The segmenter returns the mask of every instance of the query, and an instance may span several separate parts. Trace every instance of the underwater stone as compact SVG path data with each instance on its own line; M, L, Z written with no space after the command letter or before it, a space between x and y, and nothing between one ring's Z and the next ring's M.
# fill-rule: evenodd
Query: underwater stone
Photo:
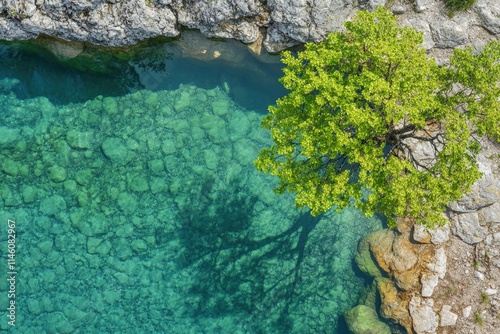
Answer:
M109 255L108 254L112 247L112 244L107 240L98 245L96 249L95 249L97 253L103 256Z
M20 130L18 129L13 129L2 126L0 126L0 148L7 148L14 147L18 140L19 140L20 134Z
M92 170L90 169L84 169L79 171L78 171L75 176L75 181L80 185L86 185L92 178Z
M168 155L173 153L176 151L175 142L170 139L168 139L163 142L162 149L163 153Z
M89 205L89 197L87 193L83 191L79 191L76 195L76 199L79 205L83 207L84 207Z
M72 130L67 133L67 141L70 147L74 149L85 149L90 148L93 141L94 134L91 132L81 132L74 130Z
M225 99L218 99L212 102L212 105L213 111L216 115L221 116L228 114L229 110L229 102L227 98Z
M217 169L219 160L217 155L215 152L206 150L205 152L204 150L204 160L207 167L209 169L216 171Z
M102 101L102 105L105 111L108 115L111 115L117 113L118 109L117 102L115 98L109 97L105 97Z
M146 178L142 176L136 176L131 180L130 185L131 190L138 192L142 192L150 190L149 189L149 187L148 182Z
M382 277L383 274L376 262L374 260L370 250L370 240L366 237L359 242L357 252L355 255L355 261L358 266L360 270L372 277Z
M136 210L138 205L138 201L136 197L132 194L126 193L121 193L118 197L118 204L120 208L123 212L128 214L132 213Z
M131 247L134 251L138 252L143 251L147 249L147 244L144 240L140 239L136 239L131 243Z
M242 139L233 144L233 154L236 159L240 164L245 165L249 165L256 159L257 155L257 150L253 141L246 139Z
M38 247L41 253L45 254L45 255L49 253L52 250L53 244L52 240L46 240L39 243L38 242Z
M169 188L168 187L164 179L160 178L153 178L150 183L151 191L154 194L161 193L159 192L165 191Z
M41 306L38 300L30 298L28 301L28 309L30 313L36 315L40 315L43 311Z
M65 169L62 167L56 165L49 168L49 178L54 182L61 182L65 181L67 177L67 173Z
M64 182L64 187L68 192L73 193L75 192L77 188L77 184L75 180L67 180L65 181Z
M45 214L50 215L54 215L61 212L66 210L66 203L63 197L58 195L55 195L48 198L46 198L41 202L40 207L40 211Z
M22 195L24 203L29 204L35 202L37 198L37 193L36 188L35 188L31 186L27 186L23 189L22 194Z
M102 239L97 238L93 237L89 237L87 240L87 252L91 254L96 254L97 252L97 247L102 243Z
M132 256L132 251L130 247L130 243L127 239L123 238L119 238L119 239L113 241L114 243L114 248L115 252L120 260L124 260Z
M231 139L233 141L237 139L246 137L250 133L251 127L250 121L244 112L238 110L231 114L232 117L229 120L230 133Z
M132 158L132 155L125 144L121 139L114 137L105 140L102 144L102 149L105 156L114 162L123 165L127 164Z
M150 152L150 155L154 155L153 154L160 149L161 143L157 136L148 136L147 141L147 147Z
M2 164L2 170L7 174L13 176L17 176L17 175L19 172L19 168L18 164L14 161L10 159L6 159Z
M225 123L221 122L217 127L213 127L207 130L207 132L212 141L217 144L223 143L227 141L228 140L228 136L226 128Z
M182 91L180 95L175 102L174 107L175 110L179 112L187 109L191 106L191 95L189 92L185 91Z
M344 316L350 331L354 334L390 334L391 332L390 327L386 324L380 321L378 318L377 312L373 309L364 305L359 305L346 312Z
M154 159L156 160L151 160L148 165L149 165L149 169L153 174L157 175L161 175L165 173L165 170L163 162L161 159Z

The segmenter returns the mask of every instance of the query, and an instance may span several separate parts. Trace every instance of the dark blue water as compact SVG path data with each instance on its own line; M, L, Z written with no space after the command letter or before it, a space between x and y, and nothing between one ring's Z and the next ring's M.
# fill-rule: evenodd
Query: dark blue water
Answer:
M177 46L170 44L155 44L125 59L96 53L82 64L75 61L59 62L49 55L22 44L5 44L0 47L0 204L2 275L7 276L7 221L15 221L15 298L10 298L7 292L11 287L3 277L0 281L0 329L21 333L343 333L341 315L357 303L364 282L352 268L353 253L360 238L381 226L380 220L366 218L354 209L313 217L295 208L292 196L272 193L277 180L254 170L253 161L261 149L271 144L268 133L260 129L259 124L268 106L285 93L279 84L280 66L260 63L241 46L231 49L229 56L207 61L184 57ZM9 326L7 307L15 300L15 327Z

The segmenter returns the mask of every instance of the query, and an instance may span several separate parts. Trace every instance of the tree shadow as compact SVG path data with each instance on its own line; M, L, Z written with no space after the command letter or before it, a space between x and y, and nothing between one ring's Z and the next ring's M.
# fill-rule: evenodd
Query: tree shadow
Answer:
M187 203L179 207L179 218L183 223L177 234L183 249L179 250L178 265L182 268L192 268L195 276L189 292L199 301L192 307L189 317L221 317L229 315L243 315L254 333L269 333L270 325L278 332L290 331L289 311L298 295L296 290L301 281L301 265L304 260L309 235L319 221L320 217L313 217L308 213L301 214L295 221L289 222L289 227L281 233L261 238L257 237L253 221L255 206L259 198L241 192L241 180L234 180L223 189L218 189L215 180L209 178L201 181L198 189L203 190L191 195ZM281 266L285 261L293 263L293 267Z

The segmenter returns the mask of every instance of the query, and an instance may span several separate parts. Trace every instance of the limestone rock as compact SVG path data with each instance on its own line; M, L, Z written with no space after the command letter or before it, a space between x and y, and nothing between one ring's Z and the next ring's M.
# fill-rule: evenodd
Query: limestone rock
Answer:
M364 305L359 305L346 312L344 316L350 331L355 334L390 334L391 331L388 325L380 321L377 314L375 310L371 308Z
M438 318L432 307L433 307L433 299L422 299L419 297L413 297L409 304L409 310L413 323L413 328L416 333L431 333L435 331L438 326Z
M462 310L462 314L464 318L468 318L470 315L472 310L472 306L468 306L466 307Z
M435 0L415 0L415 4L414 7L416 12L422 12L428 9L433 5L435 4Z
M455 325L458 318L458 315L452 312L451 311L451 306L449 305L443 305L442 309L440 313L440 326L453 326Z
M431 297L436 286L437 286L439 278L437 274L423 274L421 278L422 288L421 295L424 297Z
M353 4L342 0L323 0L315 1L313 6L311 2L300 0L271 0L266 3L270 9L271 23L264 44L267 50L271 52L275 52L280 50L284 47L289 47L307 41L318 41L324 38L328 32L339 30L343 28L343 24L355 11Z
M431 29L433 38L435 42L436 47L443 48L454 48L458 46L462 45L466 43L468 38L467 29L467 22L463 22L460 24L454 22L454 21L447 20L445 21L440 21L430 22Z
M439 278L444 279L446 272L447 258L446 253L444 248L440 248L436 250L435 255L435 262L431 263L427 265L427 268L433 272L436 273Z
M451 228L453 233L461 238L465 242L469 244L474 244L480 242L485 239L486 235L486 230L481 226L479 224L478 214L475 212L471 212L469 213L464 213L456 215L452 219L452 226Z
M430 229L429 232L431 235L431 243L435 244L436 245L444 243L449 240L450 236L451 229L449 224L447 224L447 225L433 229Z
M495 203L489 206L484 207L478 211L478 218L480 223L500 223L500 202L495 202Z
M431 235L424 226L419 224L415 224L413 231L412 236L414 240L420 243L425 243L427 244L431 242Z
M435 43L432 37L431 28L430 30L429 22L426 21L417 17L413 17L406 20L403 23L404 25L409 26L423 33L423 40L422 47L423 47L428 50L434 47Z
M479 16L483 24L484 28L493 34L497 35L500 34L500 2L493 0L477 0L477 8Z
M342 30L344 22L350 19L358 9L373 9L378 5L388 5L387 0L361 0L357 2L342 0L271 0L267 1L253 0L206 0L192 1L187 4L182 0L129 1L109 0L38 0L14 1L0 1L0 11L5 14L0 19L0 39L32 39L43 34L79 43L55 42L51 49L58 56L68 58L78 56L82 51L82 41L100 45L121 46L134 44L140 40L158 36L174 37L179 35L181 26L200 30L202 34L209 37L234 38L246 43L251 43L261 39L262 31L266 29L264 43L258 42L270 52L276 52L301 43L322 40L329 32ZM421 21L421 26L427 25L427 29L418 29L424 32L424 47L430 48L434 45L428 30L429 23L433 25L432 34L438 47L451 48L468 43L468 27L479 23L492 34L500 34L500 6L496 0L478 0L476 12L467 12L462 15L460 21L454 21L442 16L436 16L442 2L435 0L414 0L414 8L417 13L427 12L419 15L411 14L409 20ZM404 6L397 4L391 7L395 14L409 13ZM474 35L469 40L477 40Z
M500 179L492 175L485 175L473 185L470 192L457 201L450 204L449 208L456 212L472 212L491 205L500 200Z

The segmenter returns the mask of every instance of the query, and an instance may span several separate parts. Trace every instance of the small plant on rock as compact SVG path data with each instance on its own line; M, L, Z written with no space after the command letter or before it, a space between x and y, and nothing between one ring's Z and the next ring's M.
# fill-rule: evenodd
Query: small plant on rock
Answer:
M479 312L480 311L476 311L474 314L474 322L480 326L482 327L484 325L484 321Z
M476 0L445 0L446 7L452 12L456 12L463 11L470 9L474 4Z

